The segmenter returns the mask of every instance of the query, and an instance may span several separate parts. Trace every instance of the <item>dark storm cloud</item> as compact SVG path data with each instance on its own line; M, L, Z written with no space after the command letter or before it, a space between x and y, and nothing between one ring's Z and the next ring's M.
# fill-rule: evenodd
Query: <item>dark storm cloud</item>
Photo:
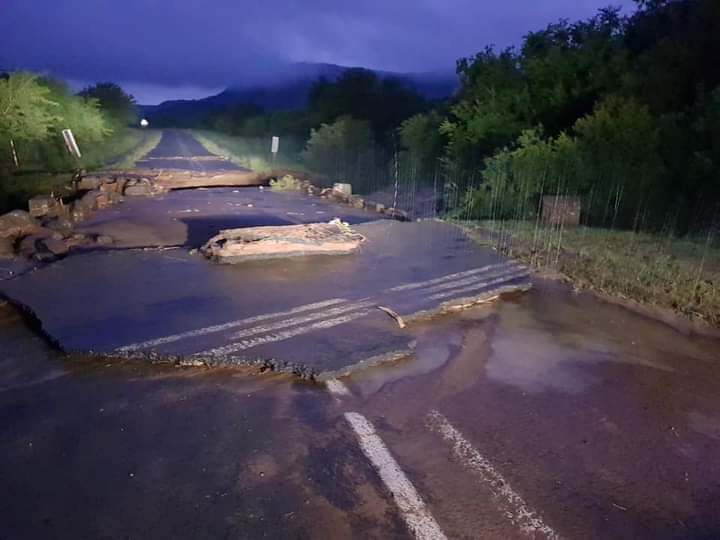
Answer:
M518 43L523 34L562 17L573 19L589 16L606 3L602 0L356 0L348 3L337 0L282 0L266 1L209 0L2 0L0 7L0 67L46 70L70 79L134 81L167 85L185 84L211 86L254 80L281 72L284 63L299 61L319 61L399 71L452 71L457 57L473 54L488 44L503 46ZM614 4L629 7L632 0L616 0Z

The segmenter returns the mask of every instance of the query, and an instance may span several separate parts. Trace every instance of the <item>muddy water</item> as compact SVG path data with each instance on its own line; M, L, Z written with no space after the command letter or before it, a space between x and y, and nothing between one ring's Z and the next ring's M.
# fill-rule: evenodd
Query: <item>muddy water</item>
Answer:
M717 538L720 534L720 518L716 513L720 487L720 345L717 341L683 336L663 325L584 295L575 295L555 284L541 283L528 294L416 328L418 360L387 370L375 369L345 381L357 397L353 405L382 426L381 433L410 474L433 499L438 522L458 524L458 513L464 517L455 532L478 528L498 537L521 536L499 512L487 513L488 505L502 509L489 487L450 457L450 447L427 429L427 414L438 409L503 476L507 481L561 536L583 538ZM442 496L453 492L451 505Z

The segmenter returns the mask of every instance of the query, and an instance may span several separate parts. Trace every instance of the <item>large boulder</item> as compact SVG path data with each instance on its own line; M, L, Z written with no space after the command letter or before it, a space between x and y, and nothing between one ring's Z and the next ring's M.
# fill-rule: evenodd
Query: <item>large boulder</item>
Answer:
M40 229L38 222L27 212L20 210L15 210L0 216L0 238L15 238L28 235Z
M210 240L201 248L201 252L207 257L220 263L233 264L251 260L255 260L315 255L338 255L351 253L358 249L365 238L356 233L346 224L337 219L327 223L318 223L297 225L258 227L224 230Z

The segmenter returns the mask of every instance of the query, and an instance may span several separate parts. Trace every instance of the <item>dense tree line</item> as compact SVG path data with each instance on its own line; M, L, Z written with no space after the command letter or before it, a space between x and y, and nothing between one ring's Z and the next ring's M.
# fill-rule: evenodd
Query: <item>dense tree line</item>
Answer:
M461 59L456 67L462 83L457 97L439 121L437 112L406 120L401 129L408 150L425 164L442 163L445 175L464 196L464 206L471 217L529 218L536 215L540 195L569 194L582 196L585 222L597 225L658 229L669 225L679 232L706 227L720 218L720 63L720 3L715 0L641 0L635 13L625 18L609 7L588 20L573 23L562 21L527 35L520 47L499 51L489 48L471 58ZM438 133L444 138L441 146L425 143L436 140Z
M63 129L71 129L81 149L91 145L102 144L138 119L134 100L115 84L104 83L89 87L78 94L74 94L65 84L23 71L0 75L0 166L8 170L33 168L40 170L58 171L71 169L79 165L66 151L61 133Z

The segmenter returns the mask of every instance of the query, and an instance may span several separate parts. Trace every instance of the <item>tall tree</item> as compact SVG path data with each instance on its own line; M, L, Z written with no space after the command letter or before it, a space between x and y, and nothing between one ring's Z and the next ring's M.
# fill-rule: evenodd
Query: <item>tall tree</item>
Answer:
M128 126L136 123L138 118L137 106L134 97L126 93L119 85L109 82L103 82L86 88L79 94L83 97L96 99L100 107L110 120L121 126Z

